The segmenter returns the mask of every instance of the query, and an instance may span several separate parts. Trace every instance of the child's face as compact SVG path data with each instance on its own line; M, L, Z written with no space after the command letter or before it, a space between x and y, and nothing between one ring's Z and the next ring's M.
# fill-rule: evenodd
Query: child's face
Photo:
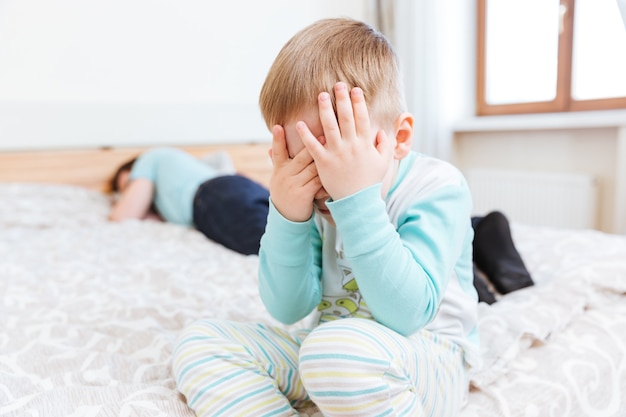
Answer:
M305 147L296 129L296 123L303 120L308 126L310 130L321 143L325 143L324 134L317 107L312 107L298 114L289 122L283 126L285 132L287 148L290 158L292 158L300 152ZM316 211L325 218L332 224L335 224L325 203L331 197L323 187L315 196L313 204ZM394 159L387 172L383 180L382 189L382 198L385 198L394 180L398 165L398 161ZM371 120L371 136L373 144L377 132L380 130L379 124Z

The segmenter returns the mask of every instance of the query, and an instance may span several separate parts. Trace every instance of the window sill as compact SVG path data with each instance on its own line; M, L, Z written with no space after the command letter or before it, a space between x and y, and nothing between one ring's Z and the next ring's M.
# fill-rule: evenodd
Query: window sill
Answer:
M454 132L501 131L530 130L547 130L591 128L626 127L626 110L613 110L578 112L556 113L495 116L480 116L465 120L455 125Z

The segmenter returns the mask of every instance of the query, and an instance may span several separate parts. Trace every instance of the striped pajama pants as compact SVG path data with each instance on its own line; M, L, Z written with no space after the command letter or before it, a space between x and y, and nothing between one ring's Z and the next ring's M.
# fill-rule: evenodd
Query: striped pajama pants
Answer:
M179 390L198 416L225 417L297 416L297 408L315 403L325 416L453 416L458 414L468 387L462 350L446 339L424 330L409 337L403 337L373 320L349 318L324 323L311 330L302 330L290 333L278 327L220 320L204 320L195 322L184 330L174 351L173 368Z

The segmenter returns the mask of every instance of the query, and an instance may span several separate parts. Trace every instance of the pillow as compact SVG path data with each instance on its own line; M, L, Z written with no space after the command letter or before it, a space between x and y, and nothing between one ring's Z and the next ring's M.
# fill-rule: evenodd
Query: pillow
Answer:
M232 175L236 173L236 170L234 164L230 155L227 151L215 151L217 152L212 152L200 158L201 161L207 164L217 171L218 175Z

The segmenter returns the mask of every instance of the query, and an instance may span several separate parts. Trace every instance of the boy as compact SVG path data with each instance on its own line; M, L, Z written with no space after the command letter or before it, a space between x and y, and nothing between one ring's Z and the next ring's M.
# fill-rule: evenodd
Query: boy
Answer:
M387 39L366 24L348 19L327 19L315 23L296 34L281 50L268 74L260 95L260 108L273 136L271 151L273 173L270 182L270 211L259 254L259 292L271 316L288 325L309 317L313 323L292 333L274 326L216 320L199 321L184 331L173 357L178 387L199 416L295 416L295 409L312 400L325 416L452 416L458 414L468 389L468 369L477 364L477 296L472 283L472 254L471 197L461 173L447 163L412 152L413 116L405 111L396 56Z

